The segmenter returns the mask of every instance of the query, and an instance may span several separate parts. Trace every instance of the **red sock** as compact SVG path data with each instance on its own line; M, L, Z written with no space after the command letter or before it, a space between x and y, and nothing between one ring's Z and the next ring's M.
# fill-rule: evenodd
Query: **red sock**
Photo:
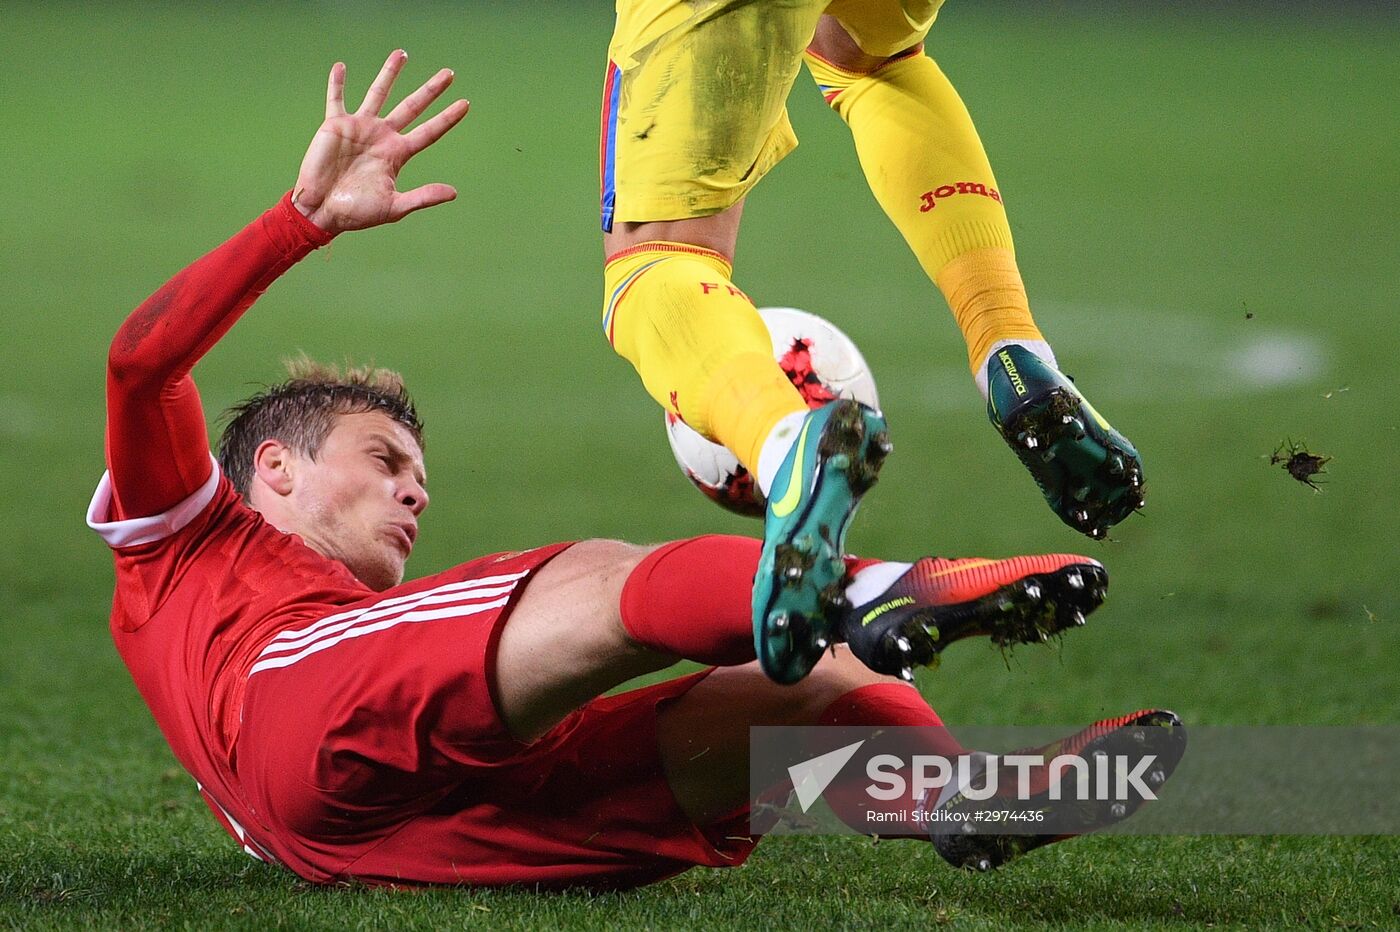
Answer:
M750 597L762 543L756 540L737 536L709 535L665 544L642 561L624 584L620 604L622 623L633 640L652 649L702 663L723 666L743 664L755 660ZM847 556L846 561L848 575L881 561Z
M642 646L701 663L724 666L743 664L755 660L752 623L751 592L761 547L760 541L736 536L709 535L666 544L646 557L631 573L622 590L620 609L622 622L629 635Z
M944 727L941 719L913 687L895 683L877 683L852 690L834 701L820 716L818 724L825 726L919 726L919 753L938 755L952 759L964 752L963 748ZM905 773L906 787L911 788L906 797L889 800L877 800L864 791L868 781L837 780L828 787L824 796L832 811L848 825L860 832L887 838L909 838L928 839L926 827L898 816L910 817L920 801L914 797L912 773ZM866 814L872 811L891 814L891 821L871 819ZM908 757L908 734L901 733L901 756Z

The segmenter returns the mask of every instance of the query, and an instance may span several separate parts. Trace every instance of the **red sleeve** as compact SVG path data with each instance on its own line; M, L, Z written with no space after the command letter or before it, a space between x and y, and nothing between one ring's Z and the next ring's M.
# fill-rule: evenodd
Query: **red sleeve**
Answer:
M277 277L314 249L330 241L331 235L312 224L291 203L290 194L229 240L179 273L135 310L116 333L108 357L106 454L114 495L112 520L159 515L190 496L209 478L211 466L206 425L191 369Z

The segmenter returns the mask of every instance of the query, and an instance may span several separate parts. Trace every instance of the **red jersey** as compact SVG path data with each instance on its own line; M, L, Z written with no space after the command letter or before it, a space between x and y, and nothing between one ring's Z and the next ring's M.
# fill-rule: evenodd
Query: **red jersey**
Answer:
M238 234L176 275L128 318L113 340L108 367L107 471L88 509L88 523L115 550L116 586L110 626L117 648L177 758L195 778L214 810L251 853L266 855L265 846L246 836L251 820L232 775L246 677L258 653L279 632L374 594L341 563L319 556L298 538L277 531L243 503L210 456L205 420L190 370L278 275L331 237L301 216L287 196Z
M216 467L204 487L171 510L153 518L104 521L111 508L111 477L105 475L89 508L88 521L114 549L117 580L111 628L118 650L177 759L195 779L210 809L250 855L283 864L313 882L345 879L344 866L375 850L392 830L422 814L412 792L442 775L429 740L409 739L407 752L399 746L404 736L450 729L420 727L375 691L395 692L406 679L424 697L447 690L465 700L454 716L462 747L501 745L506 756L520 749L503 732L478 672L518 583L568 544L519 553L497 554L382 592L371 591L340 563L314 553L297 536L281 533L248 507ZM310 748L300 761L316 756L332 771L345 755L359 762L381 756L421 756L418 775L396 772L347 823L336 805L305 819L289 818L287 802L300 796L296 764L285 759ZM271 711L275 721L261 720L263 744L251 762L240 761L239 742L250 676L291 667L308 671L279 708L323 700L324 721ZM397 879L452 880L441 852L393 851ZM417 650L371 643L371 636L436 619L458 627L426 633ZM350 661L342 646L362 636L376 656L368 665ZM367 707L380 709L384 720L367 729L342 727ZM476 826L482 836L510 835L500 820L488 819ZM513 878L508 859L480 876ZM426 675L422 651L442 662L437 676ZM568 726L539 747L552 747L574 729ZM338 836L333 846L316 838L318 828ZM571 862L556 871L572 878L582 869ZM343 715L337 715L326 696L344 700ZM319 678L309 658L330 662ZM535 836L520 832L529 848Z
M113 639L139 690L179 761L217 803L226 821L238 823L240 842L252 820L234 778L236 749L246 679L255 660L271 639L335 609L376 595L339 563L316 554L297 537L279 532L248 507L215 467L204 487L169 512L154 519L106 521L111 509L111 477L105 475L89 509L89 522L115 550L116 586L111 621Z
M213 460L191 368L271 281L327 238L286 199L169 282L130 316L113 341L108 370L107 471L89 507L88 522L114 550L117 580L110 627L117 647L172 751L194 778L211 810L249 855L282 863L311 881L634 884L659 879L698 864L740 864L755 843L727 823L700 830L679 810L665 777L654 735L657 708L688 690L704 674L589 703L528 747L510 736L491 696L495 645L521 583L569 544L485 557L384 592L374 592L340 563L315 553L299 537L280 532L245 504Z

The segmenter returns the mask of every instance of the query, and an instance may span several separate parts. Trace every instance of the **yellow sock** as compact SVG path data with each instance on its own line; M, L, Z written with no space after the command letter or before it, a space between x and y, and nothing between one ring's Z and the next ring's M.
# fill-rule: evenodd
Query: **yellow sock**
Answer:
M949 304L967 343L970 366L976 376L995 342L1002 340L1045 341L1031 316L1026 293L1012 250L989 248L969 251L947 263L938 274L936 282Z
M605 270L604 330L615 350L633 364L650 395L698 432L730 449L756 475L760 450L773 427L790 412L808 410L805 401L775 361L768 331L749 298L731 282L728 261L713 251L678 243L648 242L609 257Z
M867 74L850 73L808 52L805 62L829 104L849 124L864 172L878 202L912 248L925 271L943 293L968 344L970 366L976 373L993 342L1004 339L1044 339L1034 322L1015 259L1012 238L1000 192L972 120L954 88L935 63L918 49Z

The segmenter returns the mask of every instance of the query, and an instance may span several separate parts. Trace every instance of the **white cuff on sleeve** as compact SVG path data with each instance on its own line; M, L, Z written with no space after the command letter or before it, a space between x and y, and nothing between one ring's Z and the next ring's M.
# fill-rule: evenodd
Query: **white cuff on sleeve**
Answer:
M168 537L185 527L209 505L215 494L220 476L218 463L211 454L212 470L208 480L197 490L181 502L159 515L114 521L103 520L110 515L113 497L110 472L104 472L87 511L86 523L113 549L149 543Z

